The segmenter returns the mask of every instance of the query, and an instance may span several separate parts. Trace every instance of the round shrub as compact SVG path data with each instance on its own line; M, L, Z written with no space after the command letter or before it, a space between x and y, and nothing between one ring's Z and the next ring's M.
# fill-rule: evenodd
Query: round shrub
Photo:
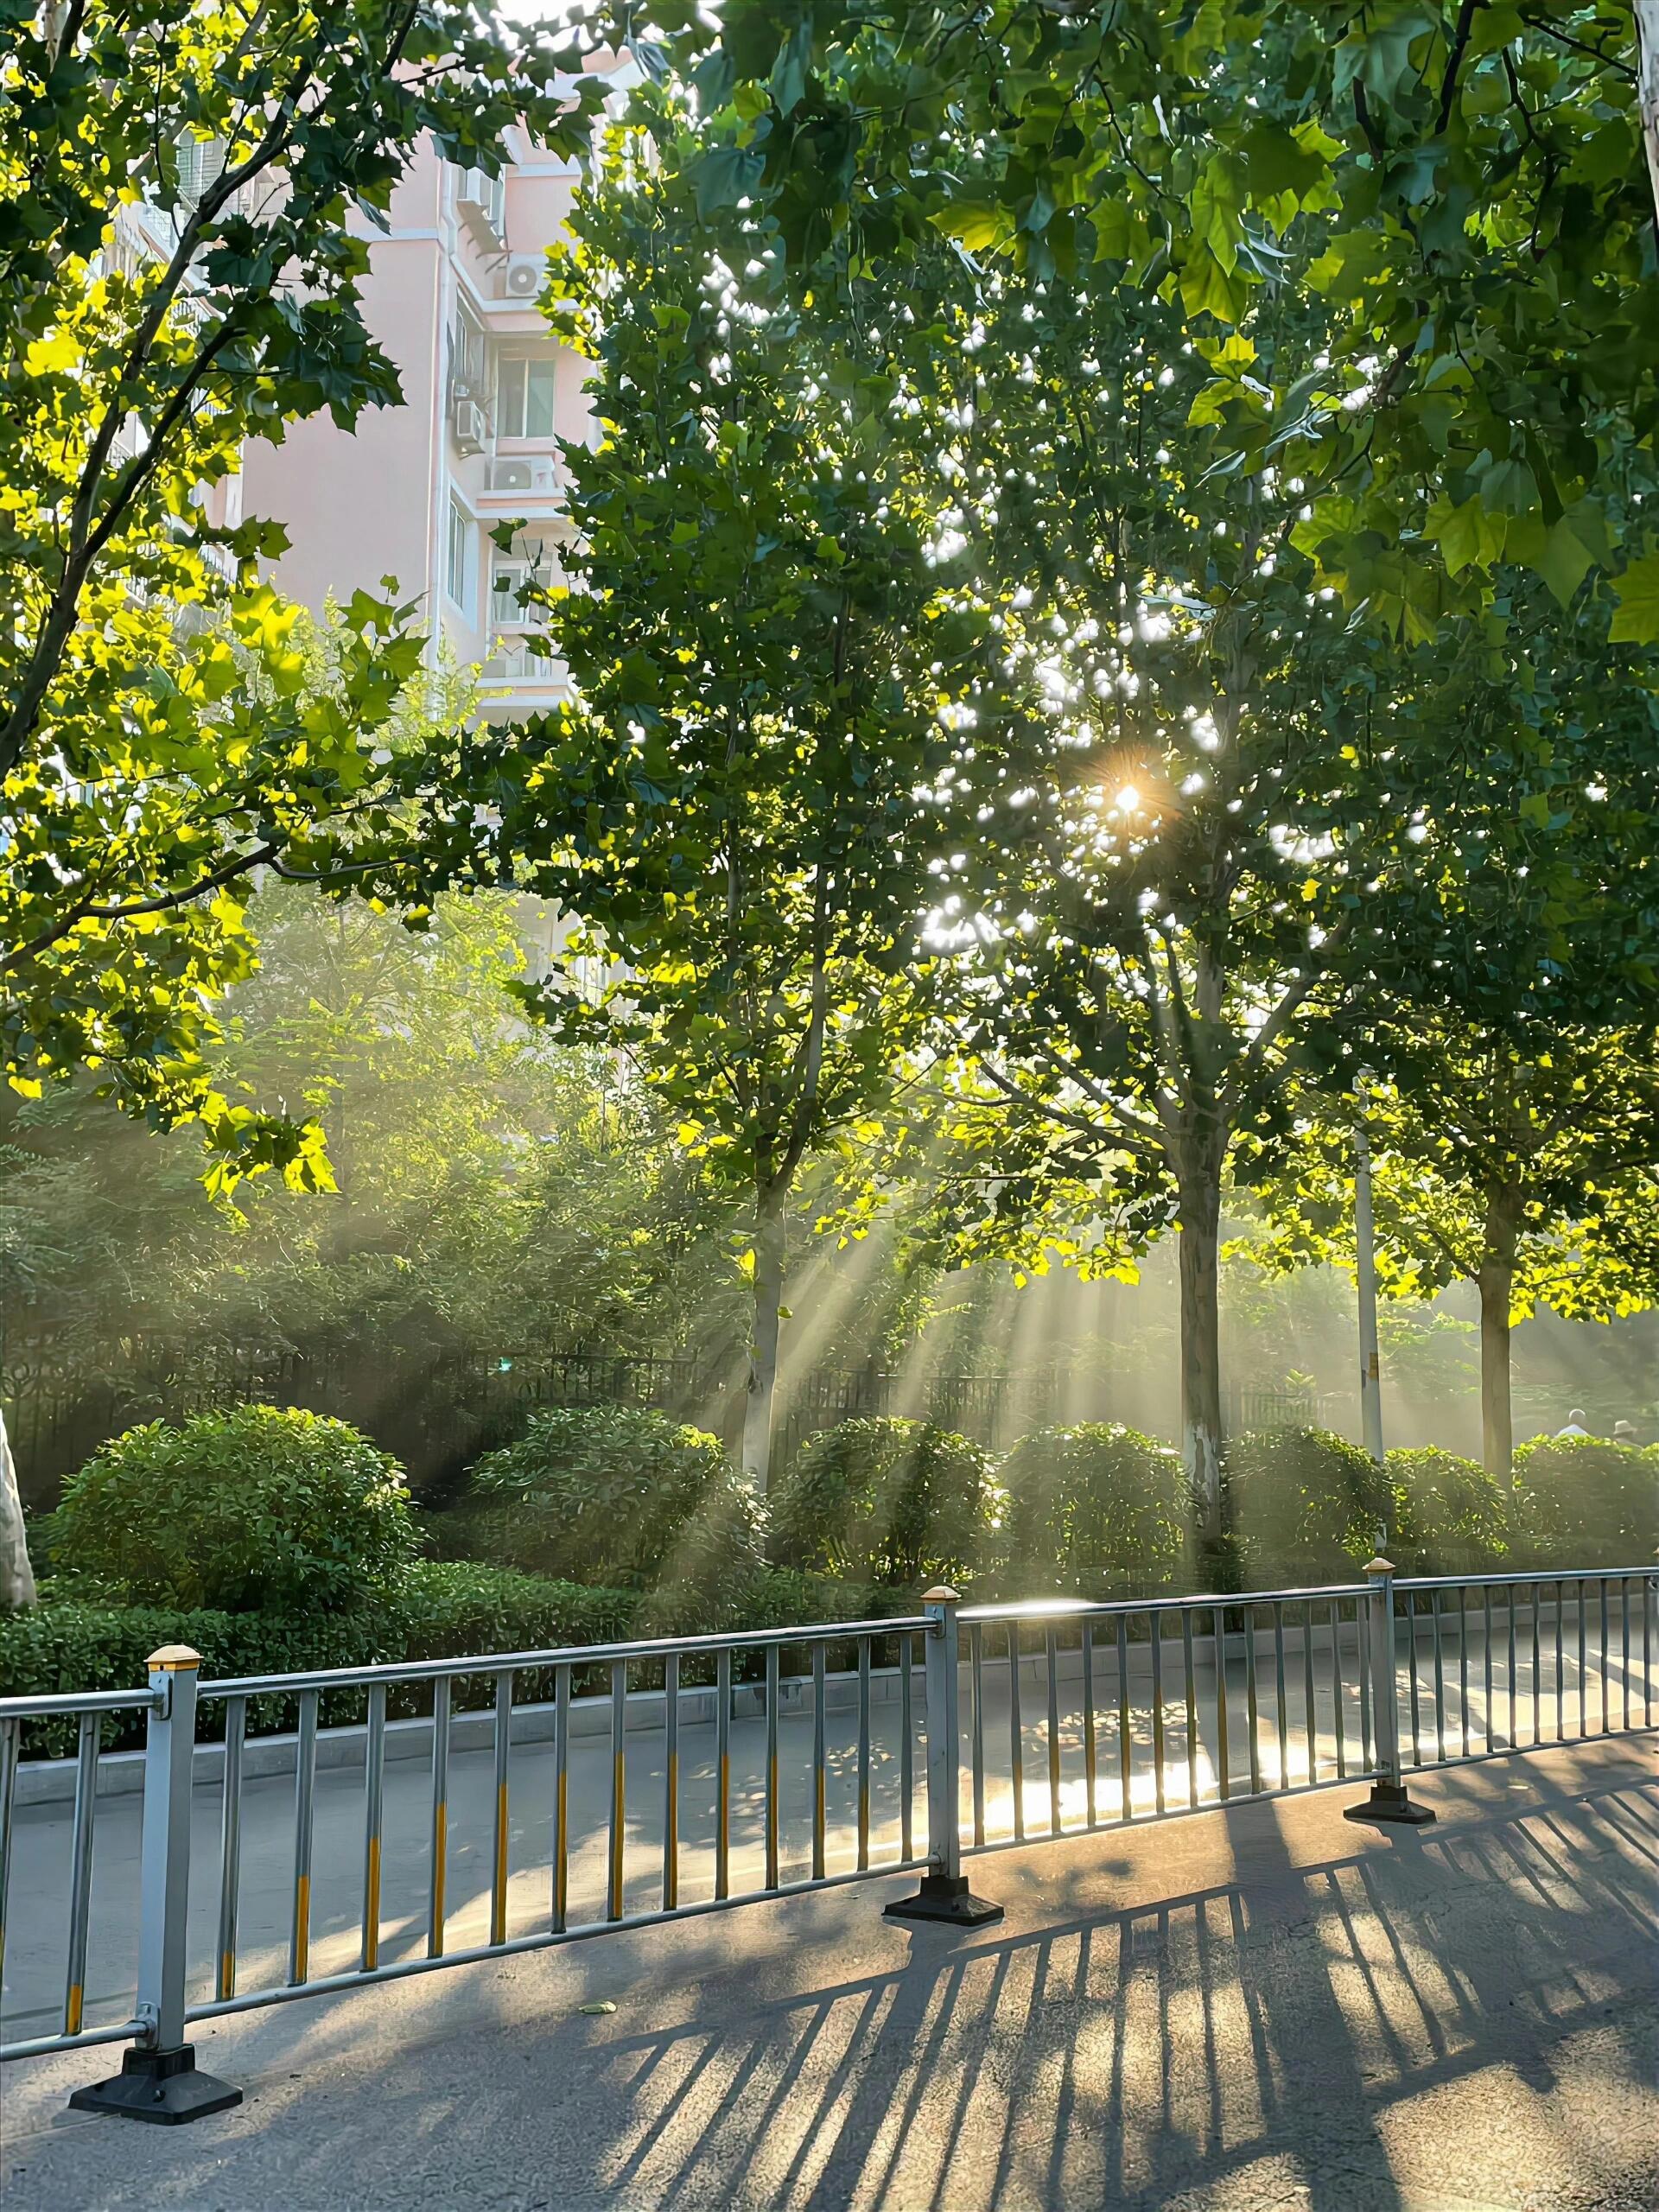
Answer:
M817 1573L905 1588L971 1578L984 1567L995 1542L1003 1502L992 1454L961 1435L925 1421L889 1416L849 1420L809 1440L772 1497L773 1552L779 1564Z
M1652 1562L1659 1536L1659 1449L1637 1447L1596 1438L1539 1438L1516 1452L1514 1516L1522 1564L1546 1566L1637 1566Z
M1369 1454L1331 1432L1308 1427L1255 1430L1228 1441L1223 1466L1229 1513L1251 1582L1258 1588L1272 1584L1299 1585L1353 1579L1353 1570L1374 1554L1382 1528L1393 1538L1401 1531L1400 1508L1389 1478Z
M1475 1573L1498 1570L1506 1563L1510 1531L1506 1497L1498 1483L1479 1463L1438 1447L1391 1450L1387 1455L1387 1474L1397 1503L1397 1533L1390 1555L1402 1572L1436 1574Z
M1095 1598L1168 1588L1180 1579L1186 1558L1189 1521L1188 1487L1179 1454L1122 1424L1083 1424L1035 1432L1020 1440L1003 1464L1002 1478L1008 1493L1008 1551L1011 1571L1024 1594L1046 1594L1052 1590Z
M759 1504L712 1435L648 1408L608 1406L538 1410L518 1440L481 1459L473 1471L461 1529L468 1549L477 1555L528 1572L638 1591L667 1582L701 1589L737 1583L760 1562Z
M67 1482L51 1524L48 1546L60 1573L130 1600L236 1611L336 1611L382 1587L416 1556L418 1544L404 1476L397 1464L347 1423L300 1409L248 1405L195 1416L176 1427L159 1421L131 1430L111 1442Z

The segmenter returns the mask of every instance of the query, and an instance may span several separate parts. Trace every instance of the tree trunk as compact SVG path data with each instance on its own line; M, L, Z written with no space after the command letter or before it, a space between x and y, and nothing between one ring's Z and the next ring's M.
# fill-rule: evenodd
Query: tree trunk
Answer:
M780 1316L784 1284L785 1228L780 1196L763 1198L758 1210L754 1251L753 1318L742 1446L743 1466L758 1492L765 1496L769 1483Z
M1513 1483L1513 1426L1510 1382L1510 1319L1518 1224L1513 1195L1506 1192L1489 1195L1481 1263L1477 1278L1480 1305L1480 1358L1484 1464L1490 1473L1508 1486Z
M1637 63L1637 95L1650 188L1654 198L1656 230L1659 230L1659 0L1635 0L1635 17Z
M22 1505L3 1410L0 1410L0 1609L15 1609L33 1605L36 1601L36 1587L28 1553Z
M1207 1162L1179 1178L1180 1379L1183 1458L1198 1512L1200 1537L1212 1547L1222 1536L1221 1478L1222 1422L1218 1301L1219 1167Z

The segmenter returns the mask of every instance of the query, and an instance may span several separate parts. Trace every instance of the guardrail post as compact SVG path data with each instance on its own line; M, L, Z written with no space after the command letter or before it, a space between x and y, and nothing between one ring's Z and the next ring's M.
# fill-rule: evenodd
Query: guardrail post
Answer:
M1370 1638L1370 1670L1372 1736L1375 1772L1370 1796L1364 1803L1344 1808L1344 1817L1357 1821L1382 1821L1411 1825L1430 1824L1437 1818L1433 1810L1410 1798L1402 1777L1399 1752L1395 1652L1393 1564L1379 1555L1369 1562L1365 1571L1370 1586L1366 1603L1366 1631Z
M150 1689L156 1697L147 1723L141 1840L140 1913L137 2012L142 2039L125 2053L120 2074L72 2094L70 2106L163 2125L180 2124L240 2104L242 2090L195 2068L194 2047L186 2041L187 1919L191 1834L191 1798L200 1654L186 1645L158 1649L148 1661Z
M961 1871L960 1808L961 1753L958 1704L960 1653L957 1615L958 1592L946 1586L928 1590L922 1603L931 1624L925 1641L926 1761L930 1864L916 1895L891 1901L885 1909L887 1916L974 1926L1001 1920L1005 1908L972 1894Z

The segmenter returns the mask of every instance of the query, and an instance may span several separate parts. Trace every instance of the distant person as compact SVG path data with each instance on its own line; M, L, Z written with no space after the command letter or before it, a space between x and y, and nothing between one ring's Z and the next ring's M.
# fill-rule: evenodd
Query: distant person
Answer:
M1587 1418L1586 1412L1580 1408L1570 1410L1567 1424L1556 1433L1557 1439L1579 1438L1587 1438L1591 1433L1586 1425Z
M1617 1444L1635 1447L1637 1441L1633 1424L1626 1420L1620 1420L1615 1422L1612 1432L1612 1440Z

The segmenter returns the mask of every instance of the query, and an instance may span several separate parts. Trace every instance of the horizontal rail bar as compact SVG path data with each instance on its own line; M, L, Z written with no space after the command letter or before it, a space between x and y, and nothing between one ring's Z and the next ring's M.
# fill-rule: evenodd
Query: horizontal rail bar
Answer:
M1277 1590L1150 1597L1100 1601L1066 1598L961 1607L957 1618L963 1622L1014 1621L1138 1615L1150 1612L1262 1605L1319 1599L1363 1599L1370 1594L1370 1584L1363 1583Z
M0 1699L0 1721L70 1714L140 1710L162 1710L165 1694L145 1688L142 1690L96 1692L21 1696Z
M0 2045L0 2063L131 2039L143 2034L145 2024L135 2018L118 2025L84 2031L73 2035L57 2034Z
M847 1623L817 1624L785 1629L723 1632L688 1638L663 1638L516 1652L480 1654L450 1659L400 1662L201 1682L199 1700L288 1694L308 1689L349 1688L382 1683L428 1681L465 1675L563 1666L583 1666L734 1651L933 1630L934 1622L926 1615ZM63 1710L63 1704L48 1701L45 1711Z
M1659 1563L1626 1567L1580 1569L1538 1569L1529 1572L1394 1579L1393 1587L1396 1592L1484 1587L1551 1586L1561 1581L1574 1584L1659 1579Z

